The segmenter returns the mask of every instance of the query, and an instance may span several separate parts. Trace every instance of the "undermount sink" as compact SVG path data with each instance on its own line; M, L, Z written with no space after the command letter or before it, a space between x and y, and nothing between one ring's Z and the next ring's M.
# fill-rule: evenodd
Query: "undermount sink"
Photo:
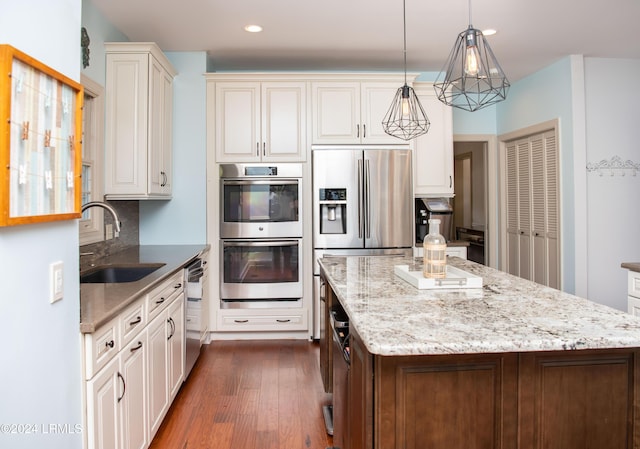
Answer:
M128 264L106 265L98 266L87 270L81 273L80 278L80 283L122 283L138 281L166 264L162 263L147 263L145 264Z

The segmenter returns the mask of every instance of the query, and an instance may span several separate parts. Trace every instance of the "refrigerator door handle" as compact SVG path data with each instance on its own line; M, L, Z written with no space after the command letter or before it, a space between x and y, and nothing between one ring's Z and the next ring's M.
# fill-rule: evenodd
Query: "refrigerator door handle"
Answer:
M362 196L363 194L362 190L363 180L363 160L359 158L358 163L358 180L357 184L358 212L358 238L363 238L363 225L364 215L363 200Z
M364 203L365 213L365 221L366 237L367 239L371 238L371 234L370 227L371 229L370 208L370 166L369 161L367 158L365 161L365 172L364 189L365 199Z

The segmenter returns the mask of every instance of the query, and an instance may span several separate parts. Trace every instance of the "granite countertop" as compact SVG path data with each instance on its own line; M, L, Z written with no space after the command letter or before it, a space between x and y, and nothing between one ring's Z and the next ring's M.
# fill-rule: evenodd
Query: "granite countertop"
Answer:
M625 262L627 263L621 263L621 267L635 272L640 272L640 263Z
M483 278L483 288L474 289L420 290L394 274L394 265L409 265L410 271L422 271L421 258L370 256L330 256L320 260L321 267L350 319L350 324L359 334L370 353L384 356L519 352L634 347L640 347L640 319L624 312L510 275L500 271L456 257L448 257L448 264Z
M160 282L169 277L189 263L193 259L208 249L209 245L203 244L201 245L143 245L130 248L95 260L94 265L125 263L165 263L162 267L138 281L133 282L101 284L80 283L80 332L85 333L91 333L114 317L141 296L153 288Z

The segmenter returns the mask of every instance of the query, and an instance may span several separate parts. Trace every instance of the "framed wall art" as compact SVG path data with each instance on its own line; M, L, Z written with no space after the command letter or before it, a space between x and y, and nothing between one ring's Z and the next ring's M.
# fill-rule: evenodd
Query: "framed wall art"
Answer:
M81 173L82 153L81 145L83 89L80 84L9 45L0 45L0 226L6 226L80 218Z

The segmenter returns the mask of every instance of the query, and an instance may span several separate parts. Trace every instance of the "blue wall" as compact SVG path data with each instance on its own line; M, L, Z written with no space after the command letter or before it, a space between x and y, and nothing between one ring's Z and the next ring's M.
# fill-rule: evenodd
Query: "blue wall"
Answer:
M637 230L640 219L640 209L637 204L640 191L640 175L628 170L604 171L601 176L597 171L587 173L586 177L588 237L587 241L588 255L587 259L588 297L593 300L623 310L627 310L627 271L619 266L623 262L638 262L640 255L640 234ZM625 89L626 86L635 86L640 72L640 60L593 58L585 58L585 67L587 163L598 163L603 160L609 162L616 156L623 160L640 164L640 151L637 134L640 98L640 90L636 88Z
M15 449L25 448L72 449L82 447L82 427L81 364L79 322L78 237L78 220L0 228L0 315L2 319L0 330L0 425L32 425L30 434L16 426L17 433L0 432L0 447ZM12 45L72 79L79 81L81 62L80 32L81 26L81 0L30 0L19 2L4 2L0 19L0 42ZM64 263L64 280L63 299L55 304L49 304L49 265L57 260Z
M90 0L82 0L82 26L86 28L90 38L90 52L89 67L83 68L82 73L104 87L105 86L106 70L104 42L120 42L129 40L127 37L107 21L102 14L93 4Z
M206 71L206 52L166 52L167 56L178 73L174 80L174 103L173 114L174 122L173 145L173 199L169 201L140 201L140 244L198 244L206 242L206 87L204 75Z

